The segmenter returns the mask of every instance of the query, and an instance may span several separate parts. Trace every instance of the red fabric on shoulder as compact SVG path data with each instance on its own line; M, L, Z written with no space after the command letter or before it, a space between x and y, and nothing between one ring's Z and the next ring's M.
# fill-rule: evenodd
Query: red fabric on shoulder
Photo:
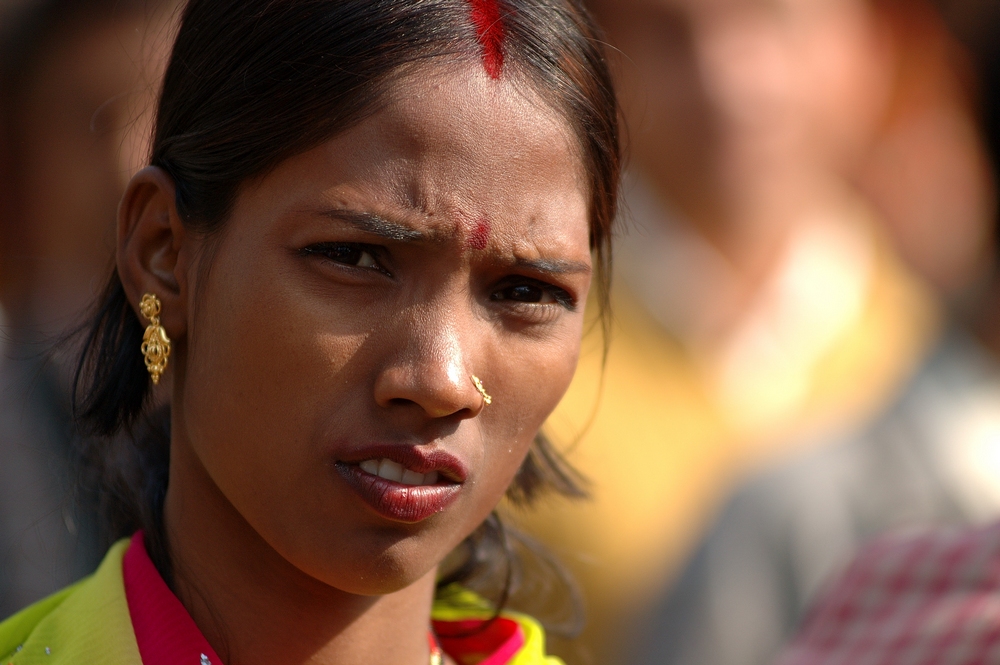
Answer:
M433 621L433 627L444 652L461 665L506 665L525 644L525 636L522 628L516 621L502 617L489 622L485 620Z
M141 531L134 535L123 560L124 586L131 619L143 665L222 665L222 661L216 654L179 600L168 587L149 557L144 545L143 535Z

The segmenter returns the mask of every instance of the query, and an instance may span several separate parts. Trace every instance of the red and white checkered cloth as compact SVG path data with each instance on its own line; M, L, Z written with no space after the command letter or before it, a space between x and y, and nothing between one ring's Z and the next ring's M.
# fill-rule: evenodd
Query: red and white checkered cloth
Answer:
M809 614L802 628L778 662L782 665L969 665L1000 664L1000 524L980 529L954 529L883 537L864 550Z

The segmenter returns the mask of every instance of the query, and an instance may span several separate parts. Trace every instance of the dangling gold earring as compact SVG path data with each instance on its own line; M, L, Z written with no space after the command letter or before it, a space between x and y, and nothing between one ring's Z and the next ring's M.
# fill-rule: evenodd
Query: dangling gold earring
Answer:
M160 324L159 315L161 311L161 304L159 300L154 294L145 293L140 303L140 310L142 314L149 322L144 334L141 349L147 369L155 386L166 368L171 349L171 344L165 330Z
M473 383L475 387L482 397L485 405L490 405L492 402L492 398L486 391L481 381L478 377L474 375L470 375Z

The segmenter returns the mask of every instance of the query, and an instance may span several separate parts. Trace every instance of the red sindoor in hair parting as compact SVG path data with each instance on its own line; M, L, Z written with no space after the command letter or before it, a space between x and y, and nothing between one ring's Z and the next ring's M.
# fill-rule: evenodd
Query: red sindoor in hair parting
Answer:
M477 37L483 49L483 64L489 76L494 79L498 79L502 72L504 56L503 51L503 44L505 37L505 33L501 15L499 0L468 0L471 7L471 19L475 26Z

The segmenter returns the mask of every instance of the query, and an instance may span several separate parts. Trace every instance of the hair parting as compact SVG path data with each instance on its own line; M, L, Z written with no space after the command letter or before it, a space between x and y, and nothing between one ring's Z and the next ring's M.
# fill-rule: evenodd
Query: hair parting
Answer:
M504 47L505 31L501 9L500 0L467 0L471 6L471 18L476 30L477 37L483 51L483 64L489 76L494 79L499 79L502 73L504 60Z

